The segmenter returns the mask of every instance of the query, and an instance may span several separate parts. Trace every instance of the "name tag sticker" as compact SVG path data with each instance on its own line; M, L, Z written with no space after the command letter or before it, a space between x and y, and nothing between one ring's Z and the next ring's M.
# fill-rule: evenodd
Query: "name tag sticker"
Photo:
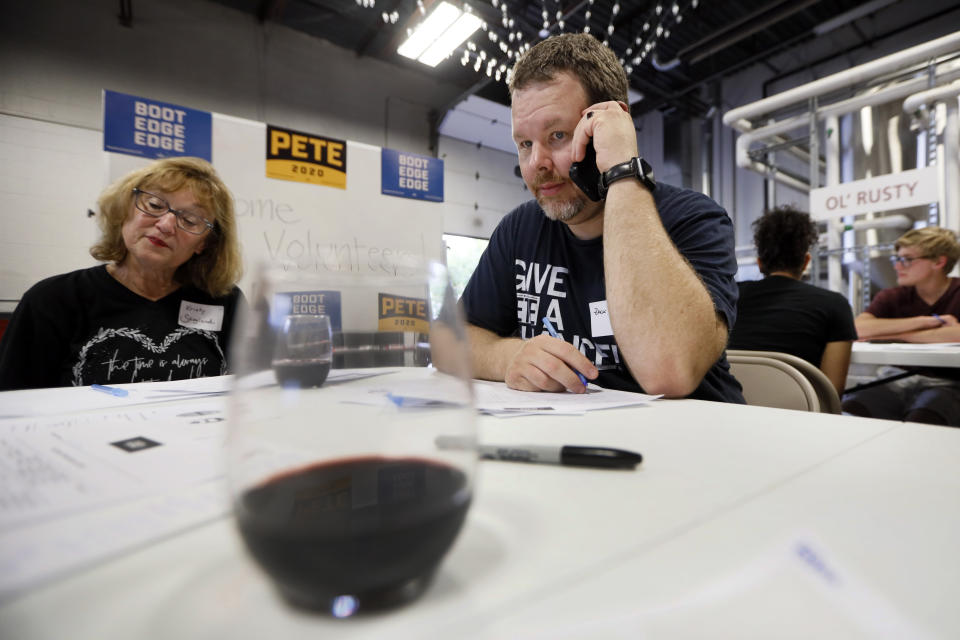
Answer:
M211 331L220 331L223 325L224 307L220 305L208 305L191 302L184 300L181 304L179 315L179 324L185 327Z
M589 309L591 321L591 336L596 337L609 336L613 334L607 307L607 301L603 300L597 302L589 303Z

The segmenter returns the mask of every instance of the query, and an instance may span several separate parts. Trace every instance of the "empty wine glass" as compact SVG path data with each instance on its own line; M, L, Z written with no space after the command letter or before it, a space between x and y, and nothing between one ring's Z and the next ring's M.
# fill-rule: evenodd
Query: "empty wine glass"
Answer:
M465 443L475 442L475 424L464 326L443 264L408 264L388 275L360 272L307 273L293 269L264 269L257 275L249 313L242 319L230 357L235 377L228 404L227 474L236 522L247 549L290 604L343 617L408 602L422 593L460 532L472 498L476 450L438 449L437 436L455 436Z

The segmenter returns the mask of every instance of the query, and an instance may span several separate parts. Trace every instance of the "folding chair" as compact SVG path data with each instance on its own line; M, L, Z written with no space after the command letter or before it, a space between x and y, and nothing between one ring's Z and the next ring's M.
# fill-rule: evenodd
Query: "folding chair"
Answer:
M820 407L819 412L841 414L841 401L836 389L828 377L819 369L807 361L793 355L779 352L738 350L727 350L728 359L731 355L742 356L756 356L773 358L791 365L797 369L809 380L817 395Z
M728 351L727 356L733 374L741 383L746 402L751 405L817 412L823 411L816 391L807 377L797 368L789 363L769 356L764 352L755 352L759 355L742 355Z

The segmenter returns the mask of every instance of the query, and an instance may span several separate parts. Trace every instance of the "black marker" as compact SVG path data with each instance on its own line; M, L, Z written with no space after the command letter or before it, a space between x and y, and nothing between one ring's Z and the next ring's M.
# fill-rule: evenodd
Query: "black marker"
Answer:
M479 444L475 446L481 458L495 460L566 465L613 469L632 469L643 460L641 454L616 448L587 446L566 445L558 446L534 445L499 445ZM436 438L436 445L441 448L471 448L463 439L449 436L440 436Z

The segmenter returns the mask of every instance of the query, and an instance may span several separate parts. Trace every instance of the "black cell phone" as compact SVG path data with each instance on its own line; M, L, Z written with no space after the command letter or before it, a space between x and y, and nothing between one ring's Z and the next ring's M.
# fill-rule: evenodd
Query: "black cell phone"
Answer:
M572 181L593 201L599 201L603 200L602 192L600 182L600 174L596 162L596 155L592 137L586 147L584 159L580 161L572 163L569 169L569 175Z

